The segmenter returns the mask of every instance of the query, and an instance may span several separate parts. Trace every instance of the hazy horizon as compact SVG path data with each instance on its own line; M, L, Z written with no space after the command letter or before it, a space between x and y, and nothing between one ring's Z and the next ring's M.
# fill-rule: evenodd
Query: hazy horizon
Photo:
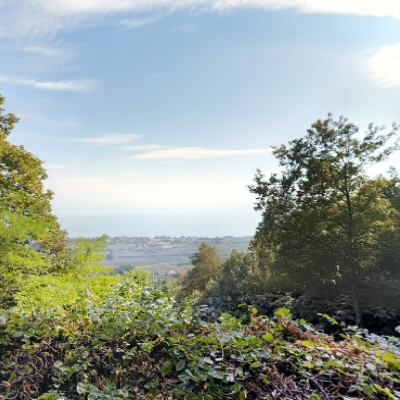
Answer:
M94 237L106 234L111 237L122 236L136 236L149 237L162 236L179 237L183 236L204 237L219 237L230 236L241 237L254 235L257 225L261 220L261 214L253 210L237 209L235 218L232 218L231 212L227 211L181 210L167 211L163 210L155 211L139 211L123 214L59 213L58 218L62 228L68 230L68 237Z

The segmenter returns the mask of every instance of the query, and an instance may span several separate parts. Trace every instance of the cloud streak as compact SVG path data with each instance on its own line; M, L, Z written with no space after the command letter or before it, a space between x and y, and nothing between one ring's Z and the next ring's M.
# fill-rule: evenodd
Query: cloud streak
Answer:
M93 79L81 80L72 80L50 81L39 81L35 79L27 79L15 77L4 75L0 75L0 82L18 85L31 87L35 89L43 90L58 91L66 91L78 93L85 93L94 91L99 81Z
M272 10L297 9L300 12L306 14L342 14L363 16L384 17L388 17L400 19L400 8L397 0L371 0L367 1L363 0L338 0L332 1L310 0L218 0L214 2L213 8L221 10L235 8L254 8Z
M0 28L0 37L43 36L54 34L58 31L88 24L101 24L101 18L110 14L124 14L125 18L121 23L124 28L136 28L145 24L155 22L154 17L139 19L127 19L127 14L135 15L145 12L167 12L167 14L184 9L194 10L202 9L210 12L244 8L261 9L272 11L290 9L294 9L306 14L341 14L362 16L385 17L400 19L400 9L398 0L338 0L332 1L310 0L84 0L65 0L58 2L51 0L37 0L33 3L25 0L14 0L12 7L5 1L0 4L0 14L4 22Z
M375 54L367 60L367 64L370 70L370 77L379 85L387 88L400 87L400 43L396 43L398 44L384 46L377 50Z
M270 154L272 150L268 149L242 150L216 150L198 147L184 147L180 148L176 148L157 150L142 154L132 156L133 159L142 160L186 160L205 159L225 157L245 155L249 155Z
M111 135L107 135L100 137L84 138L74 139L70 139L74 141L90 144L88 145L101 146L119 145L121 144L130 143L136 140L141 137L141 135L129 134L126 135L122 134L115 134Z
M160 20L163 17L157 16L152 16L154 17L140 18L126 19L122 20L120 24L123 30L134 29L139 28L147 25L152 24Z
M55 2L52 0L36 0L37 5L54 13L58 13L64 15L118 12L135 11L142 11L152 9L168 8L174 10L186 8L192 9L195 7L206 7L211 10L219 10L237 8L255 8L272 10L289 9L297 9L301 12L306 13L334 13L360 15L368 15L382 17L391 17L398 18L400 15L400 9L398 4L398 0L371 0L367 1L363 0L338 0L332 1L310 0L145 0L87 0L83 1L79 0L64 0L61 2Z

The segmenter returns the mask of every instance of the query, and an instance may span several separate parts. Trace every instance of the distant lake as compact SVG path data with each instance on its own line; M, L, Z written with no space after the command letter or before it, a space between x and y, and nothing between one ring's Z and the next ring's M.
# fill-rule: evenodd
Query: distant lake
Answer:
M240 236L250 236L254 234L257 226L261 219L261 214L251 209L240 208L235 210L213 210L209 211L177 210L170 211L164 210L151 211L147 210L124 213L103 214L72 212L55 212L63 228L67 230L70 237L92 237L104 234L111 236L144 236L151 237L163 235L174 237L186 236L207 237Z

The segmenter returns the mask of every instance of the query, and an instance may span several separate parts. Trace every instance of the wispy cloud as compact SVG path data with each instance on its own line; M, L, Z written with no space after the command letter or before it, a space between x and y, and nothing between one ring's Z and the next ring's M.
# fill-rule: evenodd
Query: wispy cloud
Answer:
M150 17L144 18L139 18L125 19L120 22L121 27L124 29L134 29L154 23L158 21L163 17L160 16L154 16Z
M62 45L58 43L51 44L39 44L29 45L16 49L19 51L25 52L27 53L36 54L40 56L55 58L59 59L60 58L64 59L67 58L71 58L73 53L73 48L70 46Z
M370 77L379 85L387 88L400 86L400 43L396 43L398 44L384 46L377 50L373 56L368 59L367 64L371 73Z
M37 6L62 14L103 13L128 11L131 10L144 10L165 8L167 7L175 9L190 8L203 6L213 9L242 8L247 7L271 9L281 9L296 8L303 12L314 13L337 13L363 15L386 16L391 16L395 17L400 15L400 10L398 4L398 0L338 0L332 1L310 0L148 0L144 1L136 0L65 0L56 3L52 0L36 0Z
M118 145L132 142L136 140L141 137L141 135L129 134L126 135L122 134L114 134L110 135L107 135L100 137L83 138L75 139L71 139L71 140L85 143L96 146L101 146Z
M363 0L338 0L332 1L310 0L218 0L213 2L213 8L221 10L235 8L253 8L275 10L292 9L296 9L300 12L310 14L316 13L327 14L341 14L365 16L384 17L400 18L400 9L398 0L371 0L367 1Z
M332 1L310 0L145 0L65 0L57 2L53 0L36 0L32 2L24 0L14 0L11 7L6 1L0 3L0 13L3 22L0 28L0 37L43 36L52 35L60 30L67 29L86 24L90 21L91 24L102 24L101 17L111 14L124 14L125 19L120 23L127 28L133 28L154 22L152 17L143 19L133 18L127 18L128 12L132 17L144 12L165 12L170 13L184 9L204 9L211 12L239 8L247 8L271 10L295 9L302 13L308 13L343 14L365 16L400 18L399 0L338 0Z
M27 79L16 77L9 76L5 75L0 75L0 82L8 83L17 85L28 86L33 88L42 90L61 91L67 91L79 93L83 93L90 92L94 91L99 81L93 79L81 80L72 80L50 81L39 81L35 79Z
M246 155L271 154L271 149L239 150L216 150L198 147L183 147L181 148L176 148L157 150L142 154L132 156L132 158L142 160L185 160L204 159L224 157Z

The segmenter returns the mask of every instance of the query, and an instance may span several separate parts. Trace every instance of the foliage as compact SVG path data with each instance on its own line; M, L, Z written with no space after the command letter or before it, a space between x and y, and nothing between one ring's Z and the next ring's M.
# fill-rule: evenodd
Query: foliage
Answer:
M248 324L225 313L220 324L207 324L200 321L197 311L187 301L183 304L176 303L172 297L151 287L140 277L133 275L111 289L109 298L99 304L90 298L80 298L62 314L37 309L33 312L25 313L10 310L0 315L0 394L1 398L74 399L144 399L312 399L362 398L375 399L400 398L400 350L398 342L392 340L373 345L360 333L349 333L337 343L331 337L317 332L304 322L297 323L292 320L289 309L278 310L274 319L256 315L258 310L253 309Z
M95 265L102 261L106 259L105 253L107 248L108 243L108 239L107 234L99 237L90 239L88 238L78 238L75 243L74 247L70 253L71 259L72 264L76 266L82 267L90 265Z
M222 261L215 248L203 242L196 253L191 257L191 261L194 268L182 277L180 282L181 288L179 294L179 298L183 298L192 294L196 290L205 293L212 291L214 285L220 274Z
M12 145L7 139L18 120L16 116L12 114L3 115L4 97L0 96L0 278L0 307L9 307L13 305L13 296L21 287L25 279L31 275L39 275L46 272L61 271L66 268L67 261L65 255L68 246L65 232L60 227L55 216L51 214L51 208L50 201L53 195L51 191L44 191L43 181L47 176L40 160L27 151L21 146Z
M341 117L337 122L330 116L325 120L314 123L305 137L291 141L288 146L275 147L273 153L283 168L281 175L273 174L267 181L259 170L249 191L257 195L256 209L263 210L263 219L257 231L257 239L270 253L270 283L284 283L283 289L310 295L334 296L346 292L350 294L357 324L362 323L362 304L360 296L366 277L381 274L377 270L395 242L399 248L399 214L387 197L398 181L380 176L372 180L366 174L366 167L385 159L398 148L397 142L390 144L399 129L394 124L392 131L387 134L380 134L381 128L370 125L363 139L358 139L358 128Z
M267 274L266 266L256 252L242 252L232 251L230 256L222 265L221 272L221 276L218 283L217 291L225 293L231 296L248 292L255 294L265 292L265 282L268 277Z
M149 278L150 272L138 269L123 276L115 272L114 268L101 266L97 264L105 258L104 253L107 243L107 236L102 236L97 238L87 239L80 238L76 240L73 249L69 252L70 268L62 274L33 275L27 278L23 286L15 296L16 305L14 309L19 311L37 309L45 309L60 313L80 299L87 298L98 304L102 304L117 286L134 276L144 282Z

